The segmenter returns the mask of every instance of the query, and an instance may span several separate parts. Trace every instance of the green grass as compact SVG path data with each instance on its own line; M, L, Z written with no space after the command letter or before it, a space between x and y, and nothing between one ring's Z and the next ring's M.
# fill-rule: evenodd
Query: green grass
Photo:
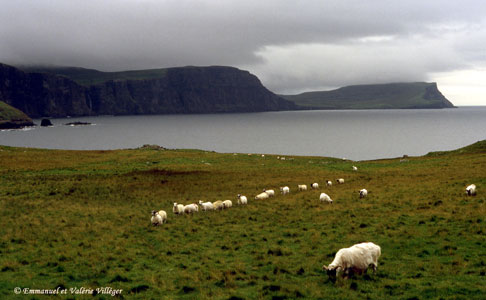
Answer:
M66 151L0 147L0 299L15 299L14 287L26 287L34 289L110 287L123 290L122 297L132 299L275 299L482 299L485 294L486 248L485 185L486 150L482 142L458 151L410 158L405 163L397 159L355 162L322 157L295 157L282 161L271 155L224 154L193 150L168 150ZM382 252L377 273L335 282L330 282L321 267L330 263L336 251L362 241L371 241L381 246ZM216 212L200 212L191 216L174 216L171 211L173 202L189 203L201 200L235 200L238 193L248 196L249 205ZM285 184L291 188L291 194L256 202L252 197L265 188L277 189ZM168 223L158 227L150 226L150 210L168 211ZM297 184L316 182L322 183L319 191L297 192ZM478 196L466 197L464 190L470 182L478 185ZM318 203L319 194L323 190L335 200L333 205ZM325 179L345 178L345 184L323 187ZM357 190L368 188L369 197L360 201ZM99 299L111 299L110 295L97 295ZM43 299L43 296L24 296L29 299ZM358 165L358 172L351 171L352 165ZM78 294L64 297L82 299Z

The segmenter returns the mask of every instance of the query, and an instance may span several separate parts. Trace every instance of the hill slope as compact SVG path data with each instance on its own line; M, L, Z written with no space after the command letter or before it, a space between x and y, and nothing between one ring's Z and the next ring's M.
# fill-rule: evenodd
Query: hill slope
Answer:
M38 68L21 70L7 65L0 64L0 99L34 117L50 116L55 117L109 114L163 114L186 113L256 112L296 109L296 105L275 95L264 87L256 76L236 68L216 66L206 67L189 67L119 72L107 72L78 68Z
M415 82L417 83L398 83L349 86L330 91L324 91L308 92L296 95L282 95L283 98L290 100L301 106L317 109L395 109L418 108L444 108L455 107L439 91L436 83Z
M26 126L33 126L34 124L31 118L29 118L26 114L19 110L9 105L2 101L0 101L0 129L11 129L20 128Z

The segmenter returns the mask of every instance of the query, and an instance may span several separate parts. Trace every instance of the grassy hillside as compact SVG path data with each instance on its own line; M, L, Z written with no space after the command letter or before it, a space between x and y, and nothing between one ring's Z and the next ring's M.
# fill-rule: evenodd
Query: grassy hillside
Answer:
M435 83L415 82L417 83L398 83L367 85L361 85L349 86L330 91L325 91L309 92L296 95L281 96L286 99L293 101L298 105L322 109L383 109L406 108L433 108L454 107L440 92Z
M2 101L0 101L0 128L10 128L33 125L33 121L26 114L19 110L9 105Z
M145 149L110 151L61 151L0 147L0 299L16 299L14 288L48 289L67 288L69 297L74 298L69 289L108 287L122 290L123 299L324 299L482 299L486 293L485 279L486 265L486 172L486 148L483 142L460 151L399 159L354 162L322 157L287 157L283 161L272 155L223 154L192 150L169 150ZM337 250L362 241L371 241L381 246L382 252L377 273L335 282L330 282L320 267L331 262ZM238 192L248 196L249 204L244 207L235 206L225 211L201 212L187 216L174 216L171 212L173 202L189 203L201 200L235 199ZM257 202L252 198L264 188L277 188L284 185L291 187L290 195ZM150 226L150 210L168 211L168 223L160 227ZM319 182L321 190L297 192L297 184ZM466 197L464 190L470 182L478 185L478 196ZM333 205L319 203L319 193L325 191L335 200ZM324 180L345 178L345 184L323 187ZM362 188L368 188L369 198L359 199L357 191ZM111 299L110 295L97 295L99 299ZM352 171L352 165L358 166L358 171Z
M93 69L89 69L76 67L20 67L23 71L29 72L50 73L65 76L75 81L79 84L86 86L88 86L112 80L136 80L158 78L164 77L167 73L167 69L156 69L138 70L115 72L104 72Z

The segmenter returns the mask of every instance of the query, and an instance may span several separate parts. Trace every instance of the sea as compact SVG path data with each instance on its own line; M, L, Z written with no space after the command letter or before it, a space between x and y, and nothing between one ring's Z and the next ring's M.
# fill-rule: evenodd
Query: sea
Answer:
M326 110L220 114L160 115L75 117L51 119L52 127L35 127L18 130L0 130L0 145L54 149L89 150L102 150L136 148L146 144L153 144L172 149L197 149L227 153L239 153L270 154L305 156L321 156L359 160L369 160L402 157L403 155L418 156L434 151L453 150L486 139L486 106L484 107L463 107L446 109L374 110ZM67 126L72 122L87 122L91 125ZM37 125L42 120L34 120Z

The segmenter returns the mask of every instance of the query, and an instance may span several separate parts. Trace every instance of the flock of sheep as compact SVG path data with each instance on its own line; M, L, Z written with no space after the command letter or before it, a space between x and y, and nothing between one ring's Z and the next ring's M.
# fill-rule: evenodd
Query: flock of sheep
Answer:
M341 273L346 278L352 274L356 274L360 275L364 273L371 267L375 273L378 265L378 259L381 254L381 247L371 242L356 244L348 248L342 248L337 252L333 261L327 266L325 265L321 268L326 271L331 278L335 278ZM199 205L195 203L185 205L174 203L173 209L173 213L178 215L195 213L199 211L200 207L202 211L215 210L220 210L232 207L232 200L219 200L214 202L207 202L199 201ZM151 223L155 226L160 225L167 222L167 213L162 210L158 211L152 211ZM254 200L263 200L275 196L275 191L272 189L268 190L264 189L263 192L255 196ZM466 187L466 195L471 196L476 196L476 186L472 184ZM332 204L333 200L325 193L321 193L319 197L320 201ZM237 196L237 203L241 205L246 205L248 201L246 196L239 194ZM280 187L280 192L284 195L290 194L290 189L288 186ZM359 192L359 198L367 197L368 193L367 189L361 189ZM307 185L303 184L297 186L299 191L307 191ZM309 185L311 189L319 189L319 183L313 183ZM344 184L344 179L340 178L335 181L339 184ZM332 186L332 181L326 180L326 186ZM357 171L357 167L353 166L353 170Z

